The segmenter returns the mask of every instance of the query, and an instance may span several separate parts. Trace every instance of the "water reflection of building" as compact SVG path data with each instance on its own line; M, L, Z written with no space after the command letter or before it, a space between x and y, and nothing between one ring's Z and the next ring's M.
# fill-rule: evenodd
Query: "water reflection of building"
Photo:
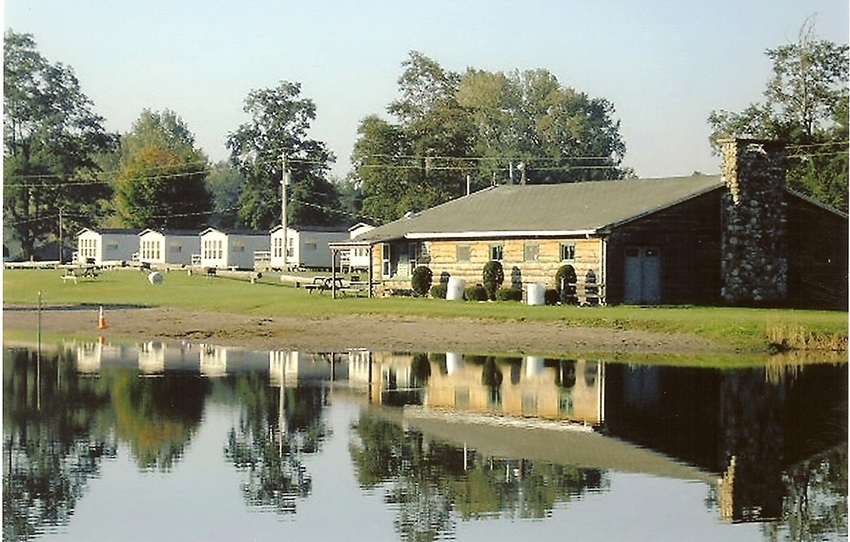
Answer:
M227 375L227 364L228 348L212 345L207 345L201 344L199 348L199 370L201 375L207 377L221 377Z
M140 345L138 353L138 365L140 373L147 375L163 374L165 367L165 345L161 343L147 342Z
M271 385L276 387L283 386L291 387L312 382L334 382L348 379L349 372L348 353L309 353L293 351L270 351L268 357L269 376Z
M449 408L465 411L556 420L567 420L596 426L603 422L604 364L585 360L556 360L539 357L501 358L486 356L465 356L454 353L432 356L395 353L397 354L373 354L371 402L385 404L419 404L435 408Z
M820 364L792 368L785 377L778 377L775 368L754 368L727 370L616 364L608 364L606 371L605 432L653 449L718 475L718 505L722 518L731 521L757 521L780 518L783 508L784 487L783 473L830 447L847 442L846 421L847 365L835 366Z

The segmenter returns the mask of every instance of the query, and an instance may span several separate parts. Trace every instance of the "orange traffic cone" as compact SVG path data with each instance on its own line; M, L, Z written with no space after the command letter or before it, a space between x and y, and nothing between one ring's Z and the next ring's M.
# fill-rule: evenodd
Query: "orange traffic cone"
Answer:
M104 316L104 311L102 306L100 306L99 312L98 325L98 329L105 329L108 327Z

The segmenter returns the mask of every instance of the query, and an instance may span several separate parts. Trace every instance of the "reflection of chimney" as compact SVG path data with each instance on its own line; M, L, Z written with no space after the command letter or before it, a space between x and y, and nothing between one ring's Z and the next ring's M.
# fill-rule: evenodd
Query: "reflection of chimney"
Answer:
M723 282L722 295L725 302L736 305L761 305L779 302L787 297L787 255L785 193L786 156L784 143L776 141L741 139L720 140L723 155L722 174L728 190L724 196L722 206L723 225L721 266Z

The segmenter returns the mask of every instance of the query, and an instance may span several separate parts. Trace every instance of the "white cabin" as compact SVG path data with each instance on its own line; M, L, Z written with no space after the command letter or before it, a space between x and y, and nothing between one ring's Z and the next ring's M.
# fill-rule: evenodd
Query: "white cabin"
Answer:
M368 243L361 246L354 245L349 249L347 266L351 271L360 270L367 271L370 266L370 253ZM354 225L349 228L349 236L350 240L354 240L359 235L375 228L373 225L361 222ZM345 259L345 255L343 253L340 258ZM345 265L345 262L340 263Z
M113 264L130 261L139 246L138 230L95 228L83 228L77 235L77 263L84 264L91 262L96 265Z
M204 268L231 269L254 269L255 252L269 251L269 235L264 232L248 230L228 230L213 228L208 228L200 233L200 266Z
M271 230L271 247L270 266L275 269L312 268L331 268L331 252L328 244L347 240L349 236L347 231L314 227L288 227L286 231L286 257L284 261L284 232L283 227L279 225Z
M159 230L147 229L139 233L139 247L138 258L139 262L153 264L190 265L192 261L192 256L200 253L200 238L197 231L183 230Z

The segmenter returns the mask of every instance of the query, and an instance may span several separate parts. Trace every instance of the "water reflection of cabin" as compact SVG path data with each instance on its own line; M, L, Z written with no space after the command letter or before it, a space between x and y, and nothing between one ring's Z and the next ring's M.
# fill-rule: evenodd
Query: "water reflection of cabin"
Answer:
M565 264L574 267L578 295L591 293L610 303L673 304L764 304L846 309L848 278L848 216L786 188L784 146L774 141L731 140L724 142L723 175L572 183L555 185L507 185L491 187L405 217L362 234L352 241L370 244L372 254L371 269L384 290L409 289L413 269L423 264L432 270L435 282L455 277L469 284L481 283L483 266L490 260L502 262L506 287L540 283L553 287L557 269Z
M603 364L582 360L548 360L541 357L531 357L502 359L467 356L451 353L428 360L408 354L385 354L375 353L373 361L374 365L371 398L374 403L387 404L409 403L415 395L423 406L435 408L451 408L466 411L521 417L533 417L556 420L566 420L592 425L603 423ZM427 363L427 367L417 367L416 363Z

